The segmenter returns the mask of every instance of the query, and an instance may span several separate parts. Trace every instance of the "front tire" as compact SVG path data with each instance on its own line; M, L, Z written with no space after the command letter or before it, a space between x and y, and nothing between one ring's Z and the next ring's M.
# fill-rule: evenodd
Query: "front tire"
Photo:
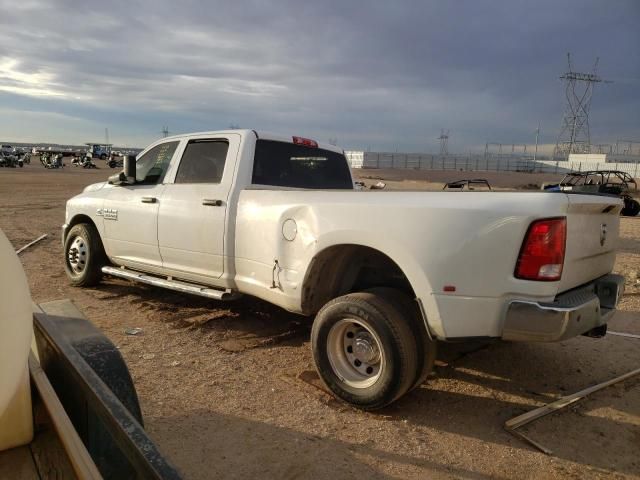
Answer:
M372 293L365 292L349 294L335 299L328 303L319 311L313 324L311 340L314 359L319 375L327 387L341 400L354 406L367 410L379 409L388 405L406 393L412 386L418 374L418 361L416 340L400 309L384 297Z
M100 237L94 225L86 223L81 223L72 227L67 235L64 245L65 267L66 274L74 286L86 287L95 285L99 283L102 277L101 267L106 264L106 257Z

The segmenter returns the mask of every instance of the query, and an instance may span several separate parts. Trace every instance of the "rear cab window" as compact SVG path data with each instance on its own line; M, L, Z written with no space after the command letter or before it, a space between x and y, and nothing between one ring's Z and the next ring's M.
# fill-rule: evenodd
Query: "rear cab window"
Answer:
M252 180L252 184L259 185L311 189L337 189L354 190L349 167L343 154L324 149L305 146L286 142L258 139L256 143Z

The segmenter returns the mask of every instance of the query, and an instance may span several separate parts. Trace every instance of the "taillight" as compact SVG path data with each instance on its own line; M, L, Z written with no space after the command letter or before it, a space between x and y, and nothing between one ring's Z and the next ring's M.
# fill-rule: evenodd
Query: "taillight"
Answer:
M295 136L292 137L294 144L301 145L309 147L317 148L318 146L317 142L311 139Z
M524 240L515 269L515 278L539 281L557 281L561 278L564 260L566 241L566 217L536 220L530 226Z

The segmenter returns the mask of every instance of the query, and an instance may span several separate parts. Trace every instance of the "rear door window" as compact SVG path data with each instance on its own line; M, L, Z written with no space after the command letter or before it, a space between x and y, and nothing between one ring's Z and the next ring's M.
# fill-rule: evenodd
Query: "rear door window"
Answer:
M224 169L227 154L229 146L228 141L220 139L221 140L192 140L187 144L178 169L174 183L178 184L183 183L193 184L196 183L220 183Z
M254 161L252 184L312 189L354 189L349 168L344 155L332 151L284 142L265 140L257 140Z

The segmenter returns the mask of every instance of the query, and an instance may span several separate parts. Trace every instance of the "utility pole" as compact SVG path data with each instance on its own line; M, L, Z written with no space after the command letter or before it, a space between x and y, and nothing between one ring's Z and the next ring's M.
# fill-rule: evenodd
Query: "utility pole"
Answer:
M553 154L554 159L567 160L570 153L591 153L591 144L589 122L589 113L594 85L598 83L612 83L607 80L603 80L597 73L598 61L597 57L591 73L581 73L574 70L571 61L570 54L567 53L568 71L559 77L565 82L565 94L567 101L561 129Z
M538 148L538 144L540 129L540 121L536 130L536 132L535 147L533 161L535 162L536 160Z
M444 156L448 155L448 146L449 134L449 130L441 129L441 135L437 138L440 142L440 155Z

